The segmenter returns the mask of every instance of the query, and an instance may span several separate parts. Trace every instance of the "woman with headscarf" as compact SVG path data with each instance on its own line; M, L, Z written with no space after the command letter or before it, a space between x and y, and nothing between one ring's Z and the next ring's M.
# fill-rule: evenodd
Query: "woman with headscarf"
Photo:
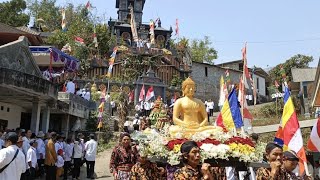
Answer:
M119 145L115 146L111 155L110 164L110 172L114 175L114 179L125 180L129 180L130 176L130 172L132 167L136 162L137 161L138 153L136 149L131 146L131 139L129 134L127 133L122 133L120 136L120 140Z
M185 141L181 146L181 151L183 160L183 167L175 171L174 175L174 179L177 180L193 180L206 179L213 180L214 178L209 164L205 163L204 163L201 168L200 162L201 158L200 157L200 150L196 142L194 141Z
M256 175L257 180L288 180L291 178L288 179L288 176L286 176L286 172L281 169L283 158L283 151L281 146L277 144L273 143L268 143L265 150L266 155L266 159L270 165L270 168L261 167L257 170Z

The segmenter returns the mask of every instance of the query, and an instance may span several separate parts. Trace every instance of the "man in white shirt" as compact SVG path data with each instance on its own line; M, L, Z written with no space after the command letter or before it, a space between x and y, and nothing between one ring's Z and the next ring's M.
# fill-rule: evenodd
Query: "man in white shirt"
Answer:
M145 112L145 116L149 116L150 112L150 108L151 110L149 101L145 101L144 104Z
M65 150L64 161L65 159L64 164L64 179L68 179L68 173L71 166L71 159L73 151L73 143L72 145L71 140L69 137L66 141L66 144L64 150Z
M58 135L57 138L57 142L55 144L55 148L56 154L60 148L61 149L64 150L63 143L63 137L60 135Z
M110 103L112 109L111 114L113 117L114 115L114 111L116 111L116 105L114 100L113 99Z
M87 168L87 178L95 179L94 178L94 170L95 162L97 151L97 142L93 139L95 138L94 134L90 134L90 139L85 145L85 156Z
M3 170L0 174L0 179L3 180L20 180L21 174L25 172L26 171L25 158L24 153L17 149L19 149L16 145L18 138L17 134L13 132L9 132L11 133L6 134L5 140L6 146L6 148L0 150L0 169L4 169ZM5 168L3 167L8 166Z
M75 84L72 79L70 79L66 86L66 92L73 94L75 94Z
M30 140L30 147L27 152L27 155L26 160L28 165L27 170L28 173L27 174L28 179L35 179L35 173L37 165L37 157L36 152L37 144L36 140Z
M44 166L45 150L45 145L43 139L45 134L41 131L39 131L37 135L37 140L36 138L37 145L38 145L36 149L37 161L40 176L44 175Z

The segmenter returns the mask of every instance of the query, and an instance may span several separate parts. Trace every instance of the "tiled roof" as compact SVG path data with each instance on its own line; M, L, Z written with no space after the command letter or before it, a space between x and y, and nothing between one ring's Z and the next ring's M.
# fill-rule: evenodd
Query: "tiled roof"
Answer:
M20 26L22 27L15 27L20 30L28 33L34 35L40 35L40 32L37 32L25 26Z
M292 68L291 70L292 76L293 83L294 82L300 82L309 81L313 81L315 80L315 76L316 74L317 68Z
M6 33L21 34L27 34L27 33L16 28L3 23L0 23L0 33Z

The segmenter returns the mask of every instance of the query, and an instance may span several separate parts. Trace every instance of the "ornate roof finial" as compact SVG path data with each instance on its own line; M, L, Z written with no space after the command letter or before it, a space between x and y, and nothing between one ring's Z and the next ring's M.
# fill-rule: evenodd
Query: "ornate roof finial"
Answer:
M158 27L161 27L161 21L159 17L158 22Z

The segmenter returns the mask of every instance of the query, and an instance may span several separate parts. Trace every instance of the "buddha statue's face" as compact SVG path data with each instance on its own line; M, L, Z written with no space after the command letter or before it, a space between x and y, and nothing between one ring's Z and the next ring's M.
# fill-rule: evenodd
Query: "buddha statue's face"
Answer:
M195 91L195 85L191 84L188 84L185 88L183 92L185 96L191 96L192 97L194 95Z

